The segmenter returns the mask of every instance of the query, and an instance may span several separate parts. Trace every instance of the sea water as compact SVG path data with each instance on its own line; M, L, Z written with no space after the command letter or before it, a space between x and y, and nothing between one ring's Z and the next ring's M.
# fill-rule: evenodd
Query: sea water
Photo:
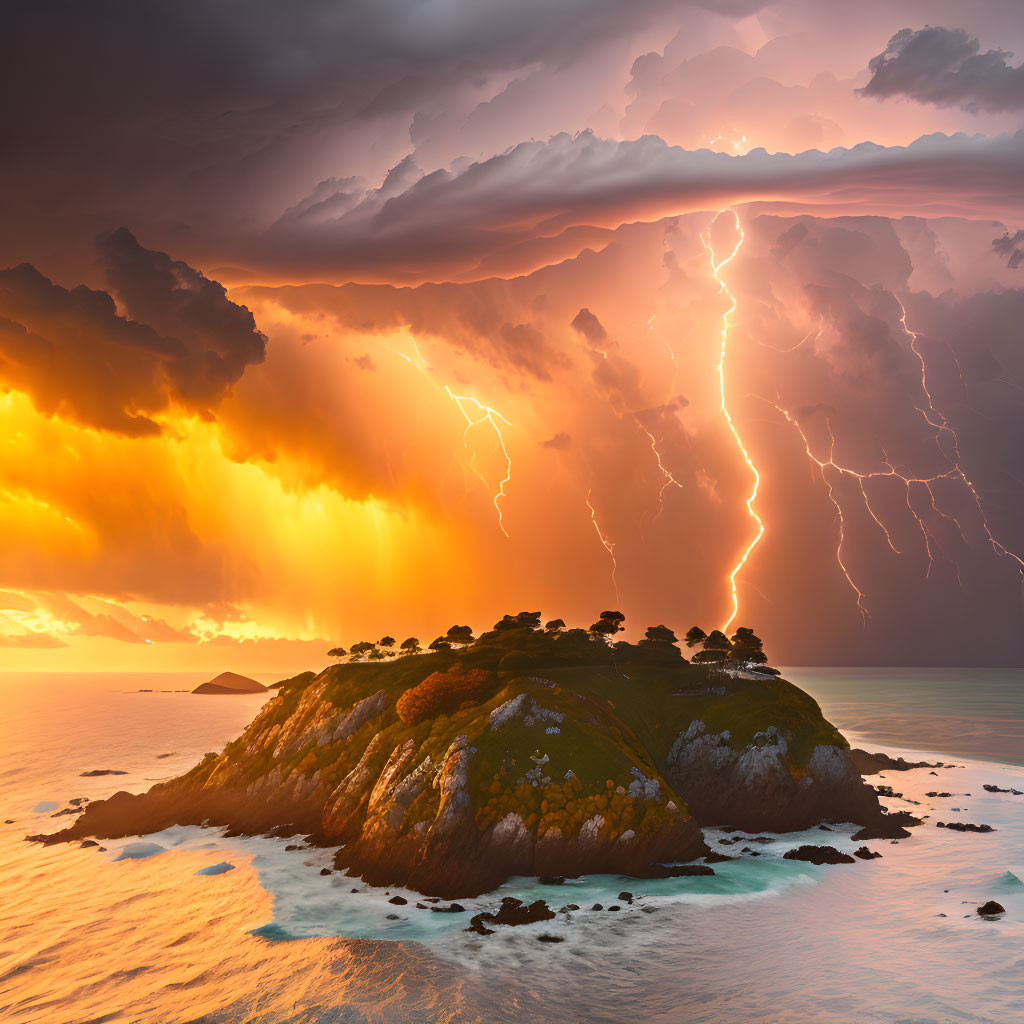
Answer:
M331 862L331 850L284 849L296 839L224 838L217 830L176 827L151 836L103 842L104 849L26 844L24 834L55 830L74 818L50 816L74 797L102 798L121 788L135 793L182 771L238 734L265 700L265 696L192 696L186 678L163 676L0 676L0 821L0 889L0 1020L27 1024L313 1022L558 1022L782 1022L796 1024L1017 1022L1024 1019L1024 796L985 792L983 784L1024 790L1024 691L1014 673L804 670L788 672L859 745L958 765L871 777L903 795L884 802L928 818L906 841L867 843L882 859L819 867L782 858L785 850L810 841L853 851L852 826L797 834L744 836L707 829L709 844L729 854L747 846L761 855L716 865L714 877L642 880L596 875L555 885L514 878L488 897L460 900L464 914L416 909L417 894L399 888L375 889L340 873L320 874ZM581 908L550 921L482 936L464 931L470 916L508 894ZM934 827L937 820L990 823L993 833L965 834ZM1008 910L999 921L982 920L975 908L993 898ZM95 769L124 775L82 776Z

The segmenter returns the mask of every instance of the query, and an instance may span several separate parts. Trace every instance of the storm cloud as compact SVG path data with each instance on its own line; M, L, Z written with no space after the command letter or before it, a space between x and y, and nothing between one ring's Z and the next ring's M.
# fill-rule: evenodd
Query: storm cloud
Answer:
M1024 109L1024 65L1012 66L1009 61L1013 54L998 49L981 52L981 42L963 30L929 26L918 30L904 28L891 38L885 50L870 61L872 78L861 92L865 95L882 99L901 98L944 106L959 106L969 111L1004 111Z

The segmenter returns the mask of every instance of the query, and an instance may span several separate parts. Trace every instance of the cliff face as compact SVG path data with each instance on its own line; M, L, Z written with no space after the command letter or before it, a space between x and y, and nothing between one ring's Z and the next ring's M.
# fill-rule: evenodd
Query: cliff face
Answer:
M782 679L732 679L687 663L671 652L619 644L614 650L593 639L515 629L489 635L461 651L411 656L396 661L338 666L282 688L238 739L182 776L136 797L124 793L91 805L71 829L52 838L108 837L154 831L173 823L211 822L254 834L285 823L339 849L337 862L375 884L406 884L429 894L457 897L488 891L512 874L645 873L653 862L693 860L705 851L699 824L731 824L750 829L807 827L825 818L871 823L880 816L877 799L853 769L847 744L807 695Z

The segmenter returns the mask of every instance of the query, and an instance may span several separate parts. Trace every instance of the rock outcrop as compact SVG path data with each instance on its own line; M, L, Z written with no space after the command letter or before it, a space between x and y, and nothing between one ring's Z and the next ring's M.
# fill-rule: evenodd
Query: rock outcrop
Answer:
M254 679L233 672L225 671L208 681L201 684L192 691L195 694L241 694L266 692L268 688Z
M620 642L613 647L580 631L545 635L526 626L487 633L462 649L331 667L313 678L290 682L265 704L243 735L184 774L136 797L123 792L91 804L73 826L48 841L144 834L175 824L211 823L249 834L287 827L288 834L307 833L311 842L340 847L335 863L373 884L400 884L448 898L484 893L514 874L558 876L605 872L648 877L678 872L665 866L695 860L708 852L699 827L704 824L777 831L806 827L826 818L876 826L883 817L875 794L853 769L848 746L811 698L783 679L736 678Z

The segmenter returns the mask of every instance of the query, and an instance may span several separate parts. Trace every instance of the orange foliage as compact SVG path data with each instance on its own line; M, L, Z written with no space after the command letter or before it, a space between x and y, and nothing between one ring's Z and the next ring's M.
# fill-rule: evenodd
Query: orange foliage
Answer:
M442 714L449 714L468 701L477 701L485 697L489 691L493 673L485 669L473 669L465 671L434 672L420 683L406 691L397 701L396 708L399 718L408 725Z

